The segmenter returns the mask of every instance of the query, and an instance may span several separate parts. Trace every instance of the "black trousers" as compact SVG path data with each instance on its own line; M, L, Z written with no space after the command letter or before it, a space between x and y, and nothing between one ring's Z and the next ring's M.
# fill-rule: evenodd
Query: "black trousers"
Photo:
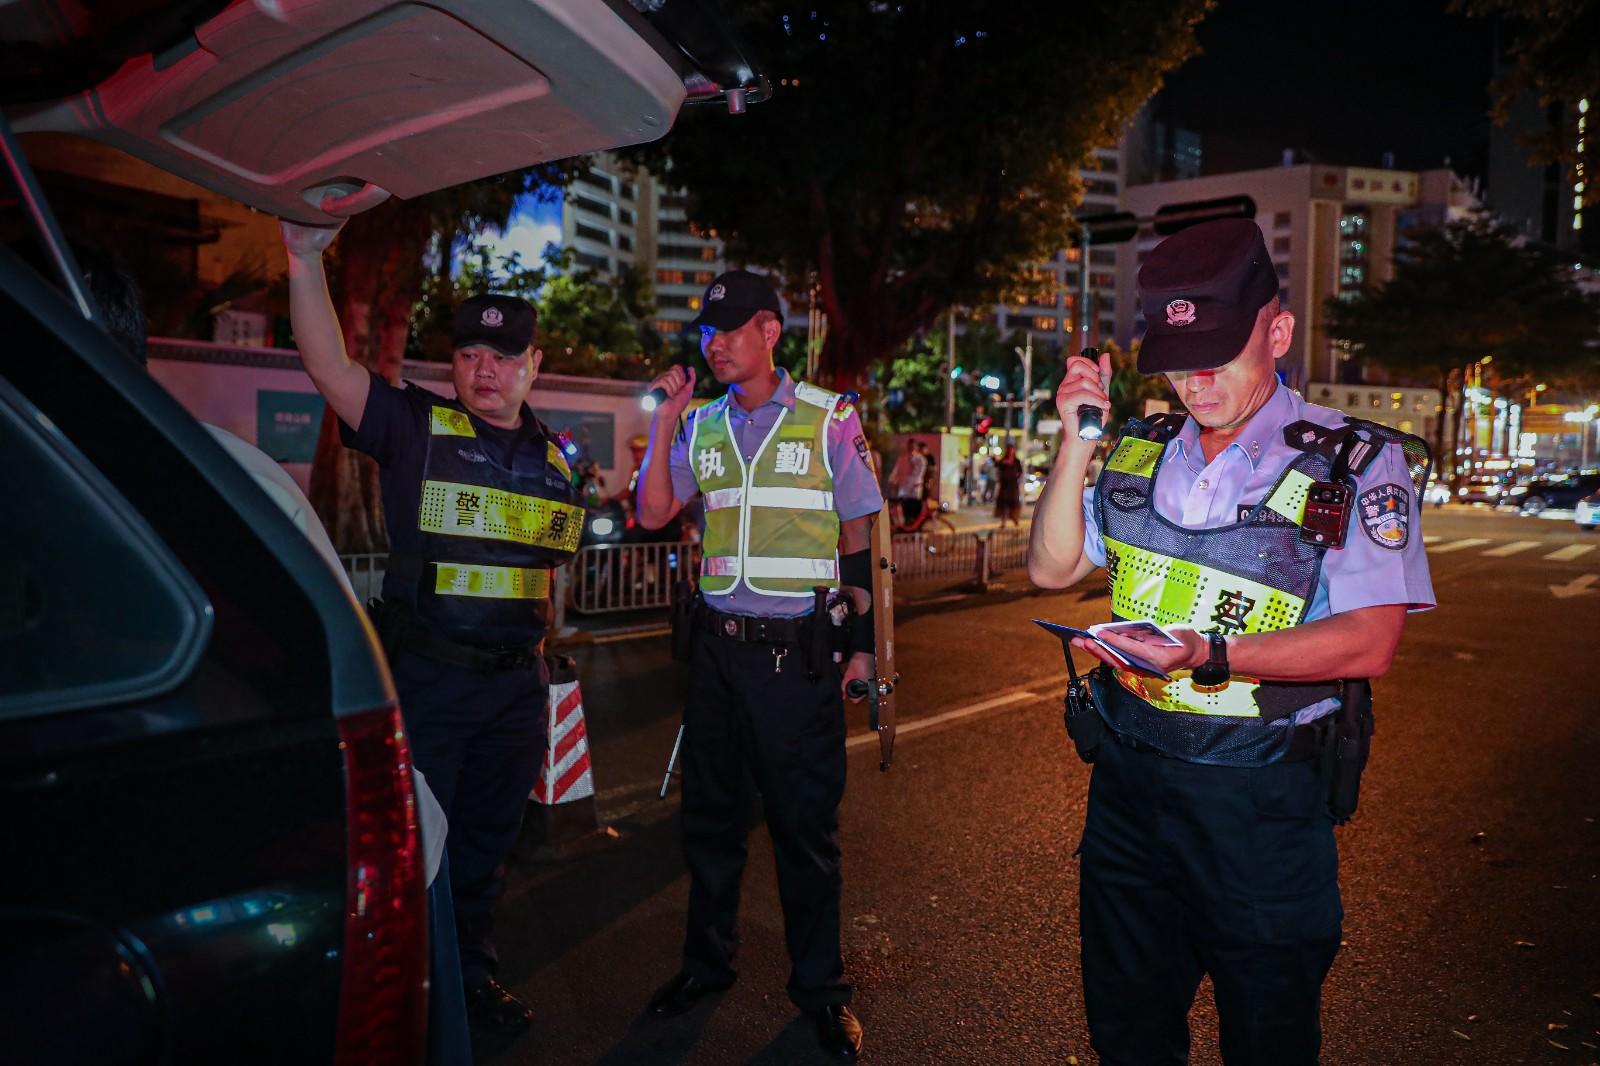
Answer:
M1323 786L1309 762L1245 768L1206 766L1129 749L1107 739L1094 764L1081 856L1080 905L1085 996L1092 1044L1106 1066L1150 1066L1188 1063L1188 1013L1203 974L1210 974L1215 991L1222 1059L1229 1066L1315 1066L1320 1056L1320 988L1338 949L1343 912L1338 890L1336 849Z
M844 982L840 938L840 852L837 836L837 812L846 782L845 729L839 671L832 667L816 680L808 678L802 649L735 641L697 632L684 720L682 821L685 853L691 880L683 972L716 985L734 980L736 921L742 874L747 855L748 782L759 788L774 849L791 971L788 995L802 1011L851 1000L851 987Z
M390 659L414 760L448 817L447 850L464 986L470 990L493 975L498 961L491 939L493 911L504 886L504 863L516 841L528 799L542 765L546 729L548 674L542 658L533 669L485 674L400 651Z

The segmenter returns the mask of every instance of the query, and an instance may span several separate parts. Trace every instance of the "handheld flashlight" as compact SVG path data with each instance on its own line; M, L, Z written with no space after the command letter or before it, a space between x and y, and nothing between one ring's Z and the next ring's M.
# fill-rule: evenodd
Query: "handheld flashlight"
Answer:
M1078 437L1082 440L1100 440L1103 433L1103 410L1095 405L1084 404L1079 406L1077 414L1078 418ZM1100 352L1095 347L1087 347L1079 354L1097 364Z

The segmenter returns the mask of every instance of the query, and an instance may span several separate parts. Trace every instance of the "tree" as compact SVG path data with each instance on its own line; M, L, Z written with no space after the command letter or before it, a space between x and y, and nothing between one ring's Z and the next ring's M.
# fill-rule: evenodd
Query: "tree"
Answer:
M689 191L689 217L726 241L731 259L773 268L801 290L815 280L829 325L820 365L838 387L849 387L877 360L891 358L950 306L1008 303L1031 285L1028 264L1046 260L1071 240L1071 213L1083 194L1077 168L1097 147L1115 143L1125 123L1159 86L1162 75L1196 51L1193 29L1212 0L1035 0L988 6L917 0L903 3L826 0L796 10L774 0L751 0L729 8L730 18L754 52L769 60L775 96L732 121L726 115L686 114L668 138L631 154Z
M569 182L587 162L582 158L544 165L447 189L410 200L390 200L351 219L330 252L329 269L330 286L349 358L397 383L414 310L429 271L424 257L430 248L453 249L458 241L487 225L504 226L519 196L537 189ZM325 412L311 474L311 500L339 551L361 553L386 550L387 544L375 463L340 445L336 418L330 409Z
M1504 124L1515 101L1530 96L1542 104L1557 102L1576 108L1582 99L1600 107L1600 0L1457 0L1457 8L1470 15L1501 18L1510 30L1512 67L1493 86L1495 121ZM1586 205L1600 204L1600 173L1594 166L1600 155L1593 136L1583 136L1579 128L1553 126L1523 139L1532 165L1563 164L1586 186L1581 192Z
M1600 317L1600 297L1581 291L1573 281L1570 261L1555 250L1520 242L1510 227L1484 220L1470 220L1410 232L1396 253L1394 278L1382 286L1365 288L1349 300L1331 299L1326 306L1327 335L1350 346L1356 356L1438 388L1447 402L1452 393L1451 374L1490 357L1499 380L1508 385L1526 378L1553 376L1594 363ZM1433 442L1436 455L1445 455L1442 417Z

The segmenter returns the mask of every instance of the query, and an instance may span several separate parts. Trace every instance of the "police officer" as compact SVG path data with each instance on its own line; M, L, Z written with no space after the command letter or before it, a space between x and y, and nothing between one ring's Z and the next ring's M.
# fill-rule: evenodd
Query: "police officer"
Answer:
M284 223L293 327L306 370L338 417L343 441L377 460L391 550L376 622L389 656L413 755L449 817L448 857L469 1016L477 1029L508 1035L528 1028L532 1012L494 979L496 956L490 937L493 909L503 884L502 864L511 850L543 757L548 673L540 652L549 618L550 568L570 558L578 546L584 516L558 441L525 404L543 355L532 348L536 313L521 298L474 295L455 310L452 335L454 400L411 385L399 389L348 359L327 287L321 256L338 230Z
M811 640L821 639L813 612L817 585L870 590L869 525L883 503L857 414L841 395L792 379L772 362L783 324L778 296L761 276L734 270L714 279L695 322L710 371L729 391L680 419L695 389L696 371L678 366L654 382L667 396L656 408L638 490L638 517L646 529L663 526L697 495L704 497L705 529L689 688L684 716L682 824L691 885L682 969L651 1001L656 1014L677 1015L734 980L735 921L746 848L747 773L760 790L773 845L792 969L787 993L815 1024L822 1046L832 1055L855 1058L863 1032L850 1010L840 945L840 858L836 817L845 782L843 688L848 681L872 676L871 612L861 614L849 628L842 667L813 668ZM871 595L855 597L865 612Z
M1076 435L1079 406L1108 408L1109 361L1072 358L1056 398L1065 440L1034 520L1028 567L1036 585L1061 589L1106 566L1114 618L1152 620L1172 630L1181 646L1159 647L1107 635L1108 643L1153 661L1171 680L1116 667L1112 656L1080 639L1072 643L1104 661L1091 685L1104 735L1096 750L1081 854L1080 910L1086 1007L1093 1046L1107 1065L1188 1062L1187 1013L1203 974L1214 982L1222 1058L1230 1066L1315 1064L1320 1052L1320 987L1339 947L1342 916L1333 828L1329 799L1328 740L1362 702L1365 681L1388 671L1407 613L1435 605L1419 527L1418 492L1427 475L1426 447L1417 439L1307 403L1276 379L1276 363L1290 350L1295 318L1280 306L1277 277L1258 227L1249 220L1226 220L1185 229L1153 250L1138 274L1139 295L1147 327L1137 365L1142 374L1165 374L1189 414L1137 426L1120 440L1093 489L1080 488L1095 444Z

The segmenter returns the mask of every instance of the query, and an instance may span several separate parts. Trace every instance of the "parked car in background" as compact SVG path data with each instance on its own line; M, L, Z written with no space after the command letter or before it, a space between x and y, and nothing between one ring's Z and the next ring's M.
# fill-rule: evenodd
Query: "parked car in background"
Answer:
M1600 472L1574 475L1557 475L1532 480L1525 485L1513 486L1504 491L1503 499L1504 505L1517 507L1523 515L1537 515L1546 510L1572 510L1579 500L1600 488Z
M1581 527L1592 530L1600 527L1600 492L1596 492L1578 501L1574 509L1574 521Z
M1483 502L1495 504L1500 502L1508 483L1508 476L1503 473L1480 473L1469 474L1456 490L1456 499L1460 502Z

